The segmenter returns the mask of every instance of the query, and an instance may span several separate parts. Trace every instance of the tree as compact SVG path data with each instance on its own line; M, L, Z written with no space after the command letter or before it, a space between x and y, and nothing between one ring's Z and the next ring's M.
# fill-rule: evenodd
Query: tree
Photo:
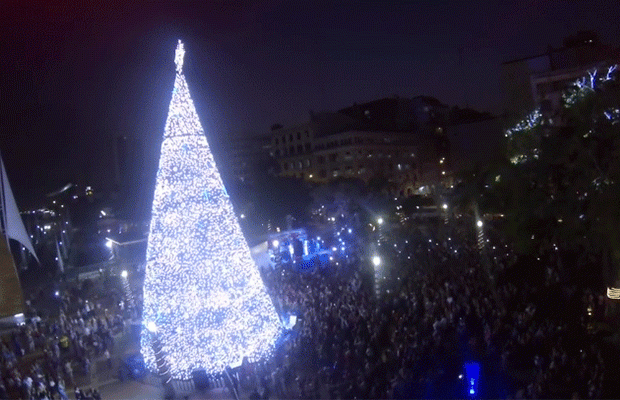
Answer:
M601 71L593 70L585 77L577 81L563 96L562 125L558 127L550 124L548 118L536 110L506 133L508 140L508 155L512 164L508 171L511 185L503 191L509 231L520 244L523 252L535 253L556 252L565 254L564 265L572 278L581 283L590 278L590 284L598 284L602 272L608 285L615 283L620 262L620 235L617 228L620 222L620 92L616 76L616 66L611 66Z
M141 349L147 363L152 369L157 365L161 373L162 357L172 377L189 379L193 371L203 369L210 373L221 372L225 367L238 362L244 357L255 360L269 353L280 332L280 322L252 258L200 123L182 71L183 45L179 42L176 55L177 71L165 129L156 181L147 251L143 317L147 329L142 330Z

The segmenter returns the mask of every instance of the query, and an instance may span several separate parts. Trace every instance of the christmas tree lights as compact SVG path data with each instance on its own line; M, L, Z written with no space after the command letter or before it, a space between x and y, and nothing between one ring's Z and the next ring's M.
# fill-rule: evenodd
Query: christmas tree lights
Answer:
M575 81L571 87L563 94L564 107L569 108L596 91L596 89L606 82L615 80L615 75L618 65L610 65L604 75L599 76L597 70L588 71L588 76L585 76Z
M176 77L164 133L152 209L152 217L147 249L147 261L144 288L143 327L141 341L141 350L147 364L152 370L156 369L156 356L152 346L154 334L161 345L161 351L173 378L189 379L193 371L203 369L210 373L218 373L228 366L236 364L245 356L252 361L269 355L281 331L281 323L255 266L212 155L193 103L182 71L184 50L180 40L175 55Z
M517 134L530 131L535 128L539 126L542 122L542 115L539 109L535 109L535 110L518 123L512 128L506 130L505 137L510 138Z
M513 127L505 131L505 136L510 141L514 151L510 158L511 163L516 164L521 164L539 157L538 140L535 130L542 126L545 121L545 119L539 109L535 110L518 123ZM587 72L587 76L577 79L567 90L562 93L563 105L568 110L583 101L589 96L599 90L610 81L615 81L618 65L612 65L607 67L605 72L600 74L598 70L594 69ZM620 121L620 111L614 107L603 111L603 116L614 125Z

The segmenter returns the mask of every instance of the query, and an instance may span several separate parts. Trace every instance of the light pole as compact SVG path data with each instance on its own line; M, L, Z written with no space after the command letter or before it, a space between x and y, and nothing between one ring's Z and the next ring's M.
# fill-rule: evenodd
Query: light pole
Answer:
M380 288L381 272L380 267L382 263L381 257L376 254L372 256L372 261L374 273L374 284L375 292L377 299L377 301L380 297Z
M448 208L449 208L447 203L443 203L442 206L443 211L444 215L444 224L447 225L448 225L449 221L449 213Z
M122 280L125 297L125 299L130 315L133 320L134 314L135 309L133 295L129 282L128 277L128 270L123 270L120 275Z
M483 228L484 224L483 224L482 220L478 219L476 223L476 225L478 229L477 235L478 245L479 251L483 252L485 245L484 231Z
M384 220L382 217L378 217L376 222L377 222L378 227L377 229L378 237L377 241L379 245L383 240L384 242L383 228Z
M489 284L491 290L498 304L501 304L495 286L495 279L491 271L491 262L487 251L486 241L484 233L484 224L482 220L479 216L478 210L476 205L475 213L477 232L477 242L482 264L485 269Z

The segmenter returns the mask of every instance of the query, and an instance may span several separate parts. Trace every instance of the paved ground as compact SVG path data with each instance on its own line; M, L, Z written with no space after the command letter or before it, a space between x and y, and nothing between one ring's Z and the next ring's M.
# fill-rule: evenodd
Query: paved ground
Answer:
M103 400L164 399L164 389L158 384L158 379L153 376L149 376L142 382L129 380L125 381L119 381L117 373L121 360L127 352L133 352L139 349L136 336L132 334L129 325L124 334L115 337L115 344L113 352L113 368L109 369L105 360L101 357L93 362L93 372L89 378L83 377L76 378L78 386L84 390L97 387ZM178 389L175 394L177 399L233 399L226 389L216 388L201 393L188 389L186 390ZM72 388L68 390L69 398L74 399L74 392ZM248 394L241 393L241 399L248 399Z
M164 393L163 388L135 381L130 381L122 382L116 381L116 382L105 384L99 387L100 394L103 400L114 400L121 399L125 400L150 399L164 399ZM201 393L197 391L189 394L183 393L177 393L176 399L233 399L226 389L219 388L206 391ZM241 399L248 399L248 395L241 393ZM73 394L69 397L73 398Z
M164 391L162 387L136 381L126 381L122 382L117 380L99 385L93 385L88 387L97 387L103 400L113 400L164 399ZM233 399L226 389L218 388L200 393L196 391L189 393L176 393L176 398L181 399ZM241 399L248 399L248 395L241 393ZM69 397L74 400L74 395L70 390Z
M133 381L119 382L118 381L113 383L103 385L98 389L101 395L102 399L106 400L125 399L164 399L163 389Z

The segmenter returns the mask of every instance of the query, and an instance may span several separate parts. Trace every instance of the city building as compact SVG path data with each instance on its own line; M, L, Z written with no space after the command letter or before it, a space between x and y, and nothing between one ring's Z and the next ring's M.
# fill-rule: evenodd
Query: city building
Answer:
M555 124L561 124L560 115L562 92L578 79L587 76L588 72L595 68L620 61L619 50L607 45L601 44L596 34L592 32L580 32L576 35L566 38L561 48L550 47L545 53L533 56L510 61L503 63L501 69L502 83L505 96L505 116L508 123L519 120L536 108L540 108L543 115Z
M436 184L446 182L451 176L448 159L449 145L445 132L446 119L448 107L431 97L420 96L412 99L390 98L352 106L336 112L310 113L309 122L289 128L276 127L271 134L271 153L280 166L280 176L293 177L316 183L325 183L342 178L359 179L367 183L374 179L384 179L388 184L390 193L396 196L409 196L419 193L421 187L431 187Z
M265 168L271 161L270 155L271 139L270 135L258 135L260 136L243 137L239 137L232 140L223 141L220 143L214 144L217 149L217 158L219 169L225 177L243 183L253 183L256 172L265 172Z

